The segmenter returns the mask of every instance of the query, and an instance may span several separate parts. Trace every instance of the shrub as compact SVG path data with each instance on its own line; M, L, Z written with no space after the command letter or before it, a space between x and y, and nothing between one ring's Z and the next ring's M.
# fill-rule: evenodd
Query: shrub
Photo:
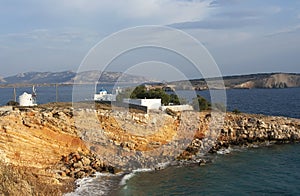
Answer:
M204 110L208 110L211 109L211 105L210 102L209 102L203 97L199 95L198 94L196 99L195 97L193 100L193 106L195 110L200 110L200 111Z
M169 103L173 103L175 105L182 103L180 102L185 100L179 98L176 94L172 94L170 95L166 93L163 89L159 88L158 88L147 90L145 86L137 86L136 88L132 89L129 88L124 91L117 96L117 101L119 101L119 102L123 100L123 98L140 99L145 99L143 98L152 99L156 99L160 98L163 105L169 105Z
M10 101L5 105L10 106L18 106L19 104L19 103L14 101Z
M235 108L232 112L235 114L240 114L242 112L240 111L239 110Z

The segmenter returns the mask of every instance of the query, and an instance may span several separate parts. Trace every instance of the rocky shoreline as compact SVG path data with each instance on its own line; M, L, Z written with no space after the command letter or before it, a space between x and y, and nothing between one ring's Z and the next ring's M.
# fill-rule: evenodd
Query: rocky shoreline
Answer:
M224 122L222 129L219 132L218 138L213 146L209 151L210 153L214 153L221 149L225 149L234 146L247 147L266 146L264 145L274 144L295 143L300 141L300 120L291 118L283 117L271 116L267 116L255 114L239 114L227 113ZM205 145L205 141L203 137L195 137L192 143L191 143L183 154L182 158L186 159L190 159L199 153L203 149ZM209 121L203 116L201 120L200 124L207 125Z
M173 142L180 129L193 129L194 136L183 152L178 155L176 150L172 154L168 151L157 155L168 161L197 160L201 166L205 164L205 160L201 158L205 152L213 153L223 148L227 148L231 146L252 146L270 143L287 143L300 141L300 120L283 117L275 117L251 114L240 114L226 113L223 124L214 137L211 130L212 116L210 111L202 112L190 112L184 126L180 124L182 114L169 112L169 114L157 112L146 114L119 111L116 115L108 108L95 107L98 109L73 108L71 104L63 103L62 104L44 105L30 108L12 107L0 107L0 114L0 190L0 194L17 194L21 192L25 195L47 195L51 194L60 195L74 190L75 179L91 176L98 172L118 173L127 166L123 163L139 161L139 167L147 167L151 159L155 164L155 158L148 156L153 155L153 151L161 146L166 146L171 149L177 147L177 143ZM111 162L102 155L116 153L122 152L120 159L114 158L115 162ZM134 129L139 131L139 135L135 135L128 129ZM188 123L193 124L197 123L196 127L188 127ZM166 159L172 155L173 159Z

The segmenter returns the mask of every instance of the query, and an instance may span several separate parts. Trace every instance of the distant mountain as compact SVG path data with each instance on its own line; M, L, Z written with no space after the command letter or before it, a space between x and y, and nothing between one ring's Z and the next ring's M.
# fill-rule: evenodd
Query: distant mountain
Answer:
M125 82L130 83L138 83L149 82L150 80L144 77L127 74L125 74L118 72L103 72L102 74L98 71L87 71L79 73L78 74L74 72L70 71L66 71L62 72L33 72L21 73L16 75L3 78L0 78L0 84L44 84L53 84L55 83L64 84L81 83L79 84L86 83L84 84L91 83L95 83L98 79L98 82L107 83L113 83L118 81L125 83ZM102 76L99 78L100 74Z
M188 81L176 81L167 84L176 89L190 89L192 83L192 88L198 90L203 90L208 89L207 82L209 81L213 85L215 81L223 80L226 88L243 88L247 89L254 88L281 88L300 87L300 74L292 73L265 73L261 74L240 75L234 76L226 76L222 78L210 78L205 80L203 79L196 79ZM215 86L215 88L222 88L219 86ZM219 85L218 81L216 84Z
M246 81L244 80L240 80L240 82L236 84L229 77L227 80L227 86L231 87L232 88L283 88L296 87L300 87L300 74L277 73L276 73L275 74L265 75L250 75L250 79L249 77Z
M20 73L16 75L4 78L4 80L7 81L3 83L7 84L18 84L22 83L35 84L54 83L64 83L71 80L76 74L72 72L68 71L64 71L66 72L34 72Z
M74 81L76 83L94 83L98 80L99 83L112 83L116 82L127 83L140 83L149 82L150 80L144 77L140 76L133 75L121 73L122 72L105 72L101 73L100 71L87 71L79 73L71 80ZM100 79L99 77L100 75Z
M1 76L0 79L0 83L5 83L6 82Z
M203 90L207 89L207 81L214 82L223 79L226 88L279 88L300 87L300 74L290 73L274 73L252 74L248 75L226 76L222 78L196 79L188 81L180 81L161 83L155 83L155 81L148 79L144 77L116 72L103 72L102 75L100 71L88 71L77 73L70 71L65 71L63 72L33 72L21 73L13 76L2 78L0 76L0 85L9 85L16 84L20 85L33 84L71 84L75 83L82 84L93 84L97 81L100 83L113 83L117 82L126 83L148 83L153 85L151 86L163 86L168 85L175 89L192 89ZM218 83L213 88L219 89Z

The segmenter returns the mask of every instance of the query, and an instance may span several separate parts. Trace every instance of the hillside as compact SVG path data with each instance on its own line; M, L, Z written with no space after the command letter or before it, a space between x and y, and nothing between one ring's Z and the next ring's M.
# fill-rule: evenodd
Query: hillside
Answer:
M300 87L300 74L292 73L267 73L263 74L254 74L246 75L228 76L222 77L226 88L244 88L248 89L253 88L281 88ZM195 90L204 90L208 88L206 82L207 81L211 82L220 80L220 78L210 78L205 81L204 79L196 79L188 81L179 81L168 83L173 86L177 89L185 89L189 87L188 83L190 82Z
M118 72L103 72L102 74L98 71L88 71L77 73L70 71L66 71L62 72L32 72L22 73L12 76L2 78L0 77L0 86L14 85L41 84L71 84L75 83L80 84L94 84L97 79L99 83L113 83L117 82L126 83L146 83L153 86L159 87L165 86L167 83L153 83L156 82L142 76L131 75ZM300 87L300 74L292 73L262 73L260 74L239 75L233 76L226 76L222 78L226 88L243 88L247 89L254 88L281 88ZM191 89L190 82L192 85L192 89L200 90L204 90L208 89L206 81L212 82L220 80L220 78L210 78L208 79L195 79L188 81L180 81L168 82L167 85L176 89ZM218 86L213 86L213 88L222 88ZM100 74L102 76L99 78L98 78Z
M272 74L260 74L250 75L242 77L235 77L237 78L231 77L226 77L225 80L225 85L231 88L283 88L296 87L300 87L300 74L277 73L276 73Z
M83 83L90 83L94 84L98 79L98 82L107 83L119 82L130 83L137 83L150 81L144 77L120 73L121 72L105 72L101 73L100 71L88 71L77 73L70 71L65 71L63 72L33 72L21 73L16 75L3 78L0 78L0 84L4 85L13 84L51 84L58 83L62 84ZM100 79L98 78L100 74L101 75Z
M0 83L2 83L6 82L1 76L0 79Z

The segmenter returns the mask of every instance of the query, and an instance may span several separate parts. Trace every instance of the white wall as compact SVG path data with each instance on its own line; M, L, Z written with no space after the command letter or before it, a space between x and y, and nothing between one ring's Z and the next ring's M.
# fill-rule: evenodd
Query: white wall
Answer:
M33 94L29 94L25 92L20 96L19 95L19 100L20 106L32 106L36 105L34 102L32 95Z
M161 106L161 99L141 99L141 105L149 107L147 108L149 109L154 109L158 110Z
M94 100L97 101L116 101L116 95L110 94L103 94L105 95L101 94L94 94Z
M171 106L162 106L159 108L163 111L164 111L168 108L174 111L182 111L193 110L193 107L190 105L173 105Z
M128 103L136 105L146 106L149 109L154 109L158 110L161 106L161 99L123 99L124 104L125 103Z

